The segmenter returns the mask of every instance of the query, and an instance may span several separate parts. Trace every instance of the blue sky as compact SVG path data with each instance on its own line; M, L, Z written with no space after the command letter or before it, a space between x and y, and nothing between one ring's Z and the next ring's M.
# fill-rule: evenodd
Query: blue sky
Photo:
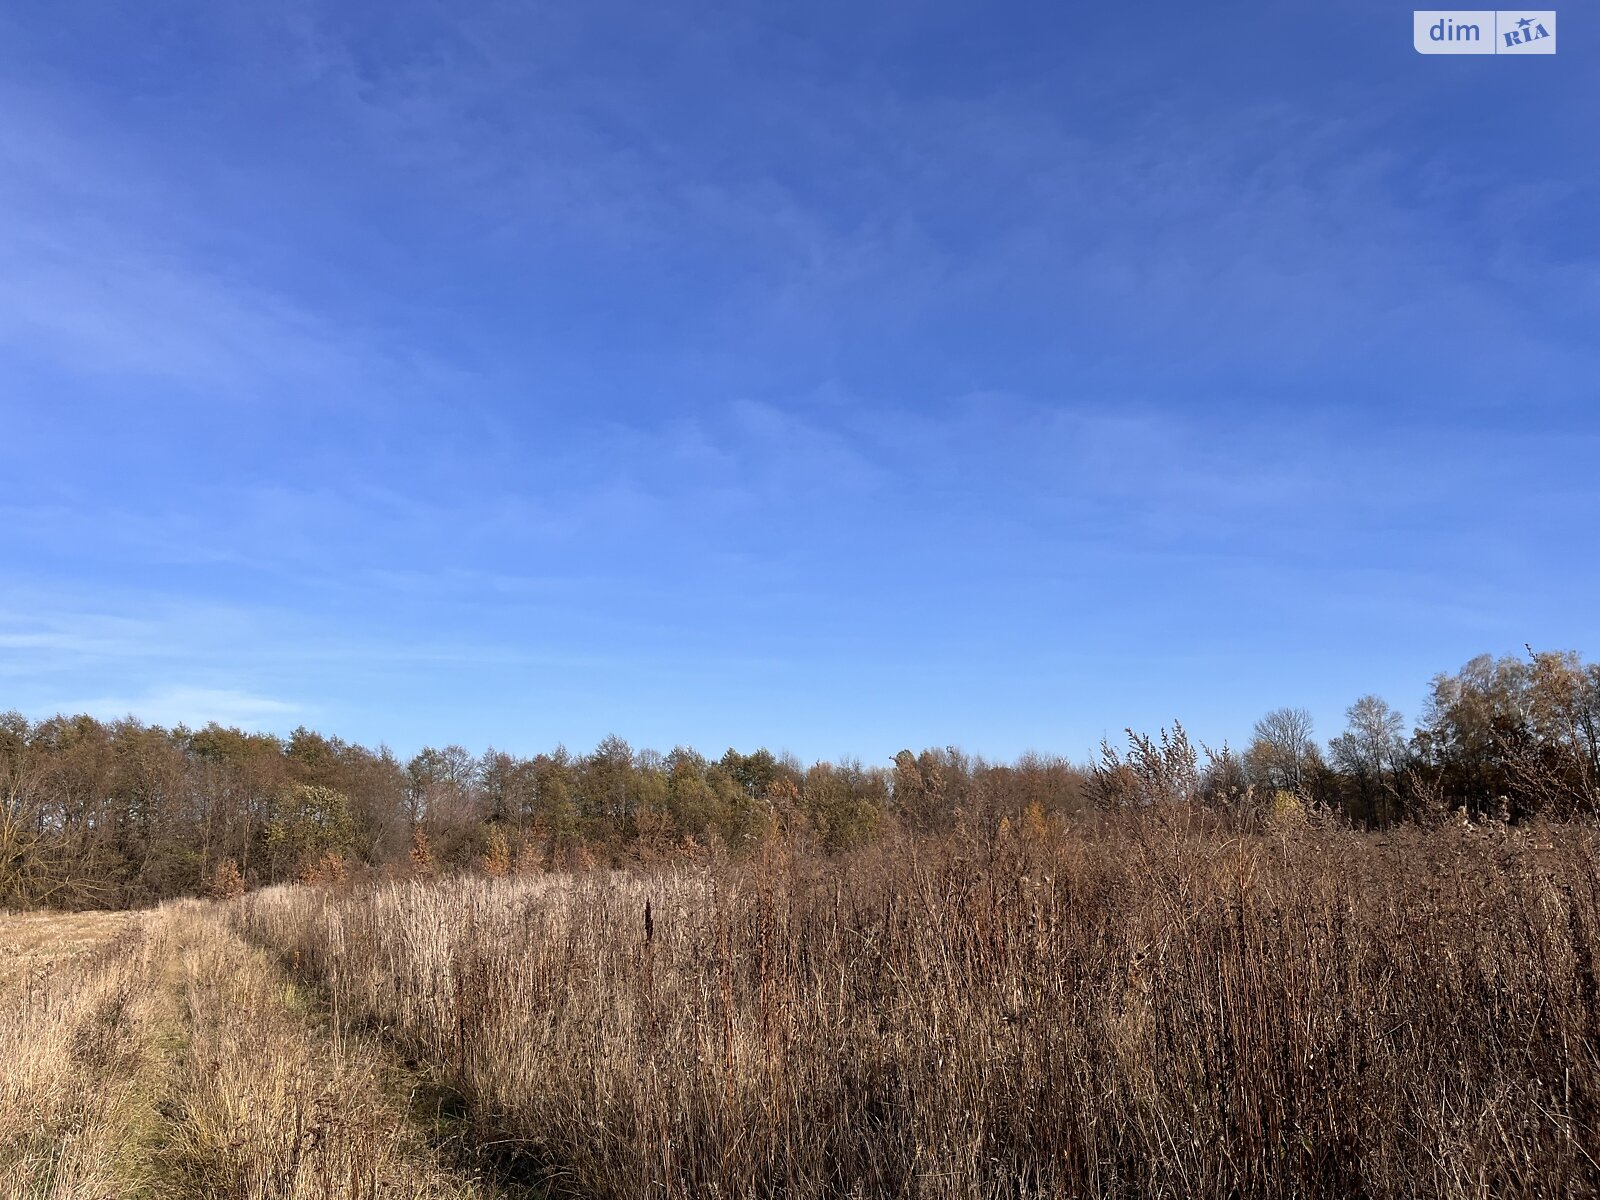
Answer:
M641 746L756 747L882 762L901 746L1085 755L1103 734L1180 719L1205 740L1239 742L1267 708L1303 704L1329 737L1356 695L1376 690L1414 717L1429 676L1483 651L1599 646L1600 443L1600 42L1583 9L1565 9L1557 57L1418 57L1408 11L1376 3L1173 6L588 4L152 4L11 5L0 17L0 707L321 729L368 743L587 748L612 731Z

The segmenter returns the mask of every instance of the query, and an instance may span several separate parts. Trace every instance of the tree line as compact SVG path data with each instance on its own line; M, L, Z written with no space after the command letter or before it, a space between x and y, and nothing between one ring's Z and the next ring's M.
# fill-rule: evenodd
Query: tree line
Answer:
M1070 819L1101 811L1181 803L1245 824L1311 810L1369 829L1460 814L1469 819L1564 820L1600 812L1600 664L1585 664L1576 652L1531 652L1525 657L1480 657L1432 681L1422 716L1408 735L1402 715L1377 696L1361 697L1346 710L1347 727L1322 746L1304 709L1282 708L1263 716L1243 750L1195 745L1179 724L1151 736L1129 730L1125 746L1102 745L1098 759L1085 765L1042 754L1000 764L950 748L900 752L883 764L801 762L763 749L711 759L683 746L663 755L610 736L588 754L563 749L524 758L493 749L476 756L459 746L425 749L406 760L301 727L286 737L212 725L199 730L67 715L32 721L15 712L0 715L0 907L141 905L174 896L365 872L417 872L469 868L506 873L746 851L776 839L821 854L858 847L893 830L913 833Z

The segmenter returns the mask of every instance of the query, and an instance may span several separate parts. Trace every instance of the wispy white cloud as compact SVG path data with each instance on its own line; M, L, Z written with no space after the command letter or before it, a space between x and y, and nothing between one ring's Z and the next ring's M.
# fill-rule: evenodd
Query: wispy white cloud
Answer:
M1594 374L1595 272L1576 234L1564 261L1551 218L1584 200L1576 180L1474 178L1396 138L1391 93L1225 103L1185 75L1144 96L1088 58L976 82L862 56L842 62L749 15L686 22L678 10L451 5L404 0L381 21L314 3L128 21L145 40L131 79L60 78L20 68L0 91L0 355L48 384L10 397L0 484L0 676L30 705L66 695L188 718L210 708L270 721L288 696L364 695L368 708L467 709L490 679L507 695L588 686L607 715L647 676L669 689L697 663L757 663L767 678L927 661L926 646L966 647L968 676L1090 640L1170 657L1272 627L1290 641L1316 620L1483 631L1533 594L1587 595L1582 568L1515 571L1519 521L1556 539L1594 508L1579 435L1516 436L1449 419L1407 426L1398 410L1577 393ZM56 414L82 394L123 419L113 433ZM1135 610L1169 632L1159 646L1126 623ZM1481 513L1479 480L1517 475Z
M0 610L0 674L28 674L41 668L54 669L77 663L148 657L162 651L157 625L146 619L92 612L64 612L49 606L31 611L18 609ZM16 589L19 582L15 577L6 580L10 589Z
M69 699L52 706L57 711L65 713L85 713L107 719L132 716L147 723L170 727L180 724L195 728L212 722L248 730L279 729L303 710L297 704L240 690L172 684L155 686L139 694Z
M0 94L0 221L8 231L0 250L0 346L20 360L40 361L86 380L147 381L211 403L244 399L361 407L373 391L418 394L459 387L467 375L412 347L395 342L379 326L290 291L258 268L294 250L256 236L207 205L204 188L126 140L125 132L60 97L7 84ZM206 163L184 163L176 168L205 176Z
M742 105L684 121L659 95L694 89L667 64L639 77L617 69L574 70L565 55L595 48L584 20L531 9L462 12L424 3L406 8L405 22L428 37L398 40L319 10L295 7L222 26L261 49L240 89L276 96L288 78L319 111L303 176L265 181L291 205L318 165L413 189L439 208L436 251L543 272L563 245L578 244L599 273L664 272L616 303L646 308L679 262L713 273L691 351L720 355L806 353L968 321L964 335L982 339L1012 320L1031 357L1048 350L1171 385L1196 369L1326 370L1377 347L1423 361L1412 340L1445 324L1462 348L1491 337L1549 384L1587 353L1542 325L1523 230L1572 191L1534 178L1492 186L1460 219L1441 225L1418 195L1431 168L1376 136L1389 114L1381 97L1328 112L1279 100L1218 113L1176 81L1168 94L1108 120L1058 104L1027 80L973 94L907 97L879 76L785 77L782 90L750 89L735 51L750 34L743 22L709 28L688 47L712 87L743 95ZM89 368L155 373L207 388L288 377L364 392L402 383L418 367L376 331L255 280L229 250L248 234L220 228L182 178L155 172L104 129L87 133L37 100L14 96L0 211L18 235L0 287L0 334ZM526 342L478 347L514 377L526 377ZM196 262L191 248L207 241L225 252Z

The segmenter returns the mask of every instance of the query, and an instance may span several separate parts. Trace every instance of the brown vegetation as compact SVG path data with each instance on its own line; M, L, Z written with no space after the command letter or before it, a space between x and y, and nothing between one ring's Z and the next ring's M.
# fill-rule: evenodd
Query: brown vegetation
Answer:
M486 1193L471 1177L440 1166L427 1143L424 1128L411 1121L387 1056L370 1041L324 1025L314 1005L261 950L249 947L221 920L222 906L190 903L146 914L98 918L101 928L85 929L83 917L0 917L0 1163L0 1198L52 1200L197 1200L464 1199Z
M468 1134L503 1174L575 1196L1554 1196L1600 1192L1600 1009L1596 1002L1600 901L1592 827L1537 831L1492 822L1366 835L1327 827L1315 814L1289 814L1257 832L1233 833L1200 808L1176 807L1069 829L1039 813L1014 828L885 842L841 860L791 854L775 841L748 858L625 874L453 880L340 890L283 888L255 893L229 910L239 930L297 967L354 1026L377 1031L460 1095Z
M500 873L641 865L720 854L749 855L774 835L810 852L845 853L907 833L947 833L960 824L1021 823L1031 809L1050 816L1191 802L1251 820L1286 804L1328 809L1361 828L1386 828L1407 820L1434 821L1460 808L1470 816L1562 819L1600 813L1600 669L1571 654L1543 653L1523 659L1474 659L1456 675L1437 677L1421 722L1407 739L1400 715L1375 696L1362 697L1348 709L1348 728L1321 750L1304 710L1281 708L1262 717L1243 752L1195 745L1179 725L1152 738L1129 730L1126 750L1104 746L1098 763L1085 767L1036 754L1002 765L952 749L899 752L881 764L800 762L768 753L730 750L714 761L680 746L664 756L609 737L587 756L558 750L525 759L491 749L477 758L458 746L424 749L406 762L300 728L287 739L212 726L200 731L65 716L37 722L0 713L0 906L134 907L177 896L233 894L240 887L464 870Z
M952 751L899 752L884 766L795 762L768 754L651 754L610 738L588 756L423 751L407 764L302 730L286 740L227 731L0 717L0 904L90 908L191 892L209 897L127 915L0 917L0 1147L0 1198L226 1197L243 1200L472 1195L902 1197L1600 1197L1600 670L1569 655L1530 655L1441 675L1415 733L1378 697L1362 697L1324 755L1302 710L1268 713L1243 753L1200 746L1179 726L1103 749L1090 767L1032 755L1003 766Z
M182 1047L168 1062L164 1107L170 1122L154 1160L163 1195L178 1197L237 1197L243 1200L366 1200L402 1196L415 1200L464 1199L481 1193L471 1181L439 1168L388 1078L385 1057L367 1040L336 1029L323 1030L312 999L287 980L264 952L244 945L210 910L188 906L164 915L163 934L173 942L170 959L184 1030Z
M154 1019L148 948L141 929L116 917L102 917L88 927L80 917L56 923L42 917L0 918L0 1102L0 1197L46 1197L67 1200L120 1196L146 1181L136 1153L145 1106L143 1080L147 1072L145 1032Z

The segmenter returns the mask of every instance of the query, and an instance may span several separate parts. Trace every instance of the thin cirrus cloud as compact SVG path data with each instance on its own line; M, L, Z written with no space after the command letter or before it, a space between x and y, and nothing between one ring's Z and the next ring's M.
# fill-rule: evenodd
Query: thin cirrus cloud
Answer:
M132 714L145 722L170 727L181 725L196 729L212 723L255 731L280 729L303 710L295 704L238 690L180 685L161 685L137 695L121 696L103 696L65 700L55 706L58 712L85 713L113 721Z
M205 171L204 163L156 166L105 119L9 84L0 93L0 108L13 118L0 125L0 215L9 230L0 257L0 342L18 363L33 362L78 378L102 395L115 395L119 384L136 388L140 403L154 407L249 400L291 407L311 401L315 408L365 406L374 391L413 394L456 386L465 378L347 311L336 311L261 271L280 248L251 238L247 225L232 224L189 186L183 171Z
M1326 18L1346 58L1305 59L1285 14L1247 22L1258 45L1185 56L1183 15L966 13L958 5L846 19L824 4L799 19L620 3L564 10L400 2L379 23L348 7L1 16L0 246L0 468L0 675L30 705L74 695L170 715L230 710L267 725L323 714L336 732L540 744L647 726L674 742L805 730L801 751L864 753L981 711L990 752L1091 745L1131 696L1206 697L1223 737L1275 703L1307 703L1336 723L1345 686L1409 703L1429 671L1547 634L1569 645L1597 632L1573 601L1595 582L1580 558L1561 554L1594 510L1595 247L1580 218L1593 195L1594 151L1573 139L1562 59L1464 102L1408 45L1386 54L1375 3ZM1484 138L1536 111L1506 155L1485 157Z
M0 286L0 335L19 353L48 357L89 374L150 376L213 389L270 372L285 362L326 369L331 351L306 315L252 289L184 264L181 253L164 252L120 197L119 180L94 181L93 169L80 175L81 163L57 163L45 171L13 132L0 149L8 168L0 188L0 211L9 229Z
M1379 109L1329 119L1283 105L1249 108L1224 122L1168 104L1096 137L1021 89L909 109L870 84L842 83L809 106L773 109L774 142L850 168L851 204L830 204L829 172L792 178L712 157L711 147L633 111L637 143L599 133L608 110L575 81L561 136L538 132L541 89L503 70L487 76L511 87L498 108L526 100L531 126L485 120L482 72L455 70L452 58L372 79L322 44L306 73L327 87L334 131L347 127L368 155L423 155L439 202L467 216L494 197L520 196L514 211L440 230L441 245L482 267L487 256L558 266L545 235L578 233L622 202L635 207L616 252L652 261L693 254L727 285L709 329L790 354L839 336L843 320L881 329L889 337L981 307L1033 331L1051 308L1083 331L1063 351L1093 359L1081 341L1092 337L1122 370L1154 340L1168 342L1169 359L1215 369L1247 349L1257 367L1331 360L1380 340L1397 349L1431 328L1461 347L1490 334L1546 382L1589 355L1552 341L1477 276L1486 267L1512 289L1531 267L1519 234L1567 193L1522 185L1514 202L1491 193L1479 211L1444 226L1405 199L1417 171L1391 149L1374 147ZM19 231L0 311L16 339L32 341L85 370L169 373L200 384L313 380L325 396L360 379L392 385L406 372L405 358L338 312L184 254L197 229L223 247L240 236L170 179L107 178L81 150L31 152L25 136L12 135L8 214ZM480 368L527 373L505 348L486 347ZM582 189L578 203L539 191L553 179ZM630 326L652 298L618 298ZM605 248L592 246L609 275L624 268ZM292 203L293 187L276 177L263 185ZM439 386L473 379L443 371ZM269 242L241 261L271 255Z

